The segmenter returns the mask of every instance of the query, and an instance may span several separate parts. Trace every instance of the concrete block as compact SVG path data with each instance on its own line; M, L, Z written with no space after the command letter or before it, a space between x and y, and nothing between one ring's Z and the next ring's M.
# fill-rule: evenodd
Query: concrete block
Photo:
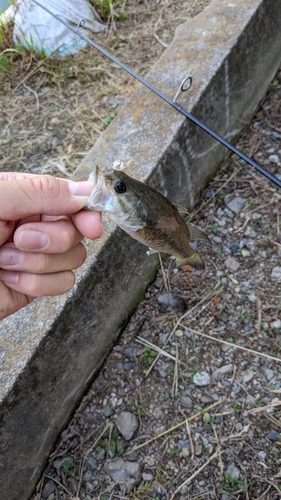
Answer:
M0 324L0 486L1 498L8 500L28 500L40 476L45 461L57 436L67 421L144 292L146 286L156 273L157 256L146 257L145 248L106 221L104 235L98 242L88 242L88 259L78 272L75 287L69 294L56 298L38 300ZM182 79L188 74L193 76L193 87L178 99L182 106L226 138L233 141L251 117L280 63L281 55L281 3L270 0L213 0L209 7L193 20L187 22L178 28L173 42L153 68L147 79L172 98ZM149 91L140 87L84 160L75 175L76 179L86 179L95 162L105 169L118 159L127 161L127 173L158 188L173 201L192 207L205 184L213 175L226 152L224 148Z

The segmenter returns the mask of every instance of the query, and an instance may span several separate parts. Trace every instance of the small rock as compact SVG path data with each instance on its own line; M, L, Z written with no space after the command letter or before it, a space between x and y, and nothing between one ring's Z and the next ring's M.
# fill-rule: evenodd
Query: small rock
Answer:
M98 465L96 460L91 456L86 458L85 462L90 468L95 470L96 468L97 470Z
M233 212L236 213L240 212L245 205L246 204L246 200L241 197L236 197L231 200L230 197L231 196L226 196L224 199L226 205L228 209L229 209Z
M278 440L278 436L279 436L277 432L274 430L272 431L270 431L267 436L269 440L273 441L274 442Z
M134 433L137 429L139 425L139 423L137 417L132 413L126 411L122 411L118 416L116 420L116 424L118 428L119 431L122 435L127 441L131 439Z
M232 477L232 479L236 479L236 480L240 478L240 471L236 466L234 462L232 462L228 467L225 472L225 475L228 475Z
M237 271L240 265L238 261L232 257L228 257L225 261L224 263L227 268L231 271L233 272Z
M195 446L195 450L194 451L196 456L200 456L202 454L203 448L201 444L199 444Z
M129 362L125 362L124 361L123 366L124 371L130 371L133 367L133 366L132 362L128 361Z
M272 163L279 164L279 160L280 162L278 155L274 154L271 154L268 158L268 160Z
M156 408L153 412L153 416L157 419L163 418L165 415L163 411L159 408Z
M231 364L224 365L217 369L213 372L213 377L217 380L221 380L224 376L225 374L232 373L233 371L233 364L229 363Z
M163 286L163 279L159 277L157 277L154 282L155 287L160 288Z
M250 251L244 248L243 248L241 252L241 255L245 258L250 257L251 255Z
M107 405L106 405L103 410L104 415L106 418L110 417L113 413L113 411L111 407Z
M277 266L273 268L271 273L271 277L277 279L279 281L281 281L281 267L279 266Z
M125 461L121 458L115 458L117 459L110 460L106 462L105 467L106 472L109 474L113 481L118 482L123 488L124 493L130 493L134 487L140 483L141 479L141 465L137 462L133 462Z
M181 449L185 448L188 449L190 448L190 444L189 440L185 439L181 440L179 440L178 443L179 448Z
M199 386L205 386L210 384L210 377L208 373L206 372L199 372L194 375L193 380L194 384L198 385Z
M271 323L271 327L275 329L281 329L281 320L278 319L276 320Z
M153 475L148 473L143 473L142 476L143 480L146 481L151 481L153 479Z
M136 357L136 353L137 351L135 347L125 347L123 351L124 355L128 358Z
M250 369L243 372L242 376L244 384L245 383L249 383L247 382L251 381L254 376L254 374L253 370Z
M167 293L162 293L158 295L157 300L162 306L168 307L175 308L179 306L180 299L176 297L176 295L171 293L165 292Z
M266 377L268 381L272 380L273 376L274 378L274 373L272 369L266 368L264 370Z
M246 237L252 238L256 238L257 234L249 225L246 229L245 234Z
M92 492L94 491L95 487L96 486L92 483L88 481L86 481L86 490L91 493Z
M259 456L264 462L267 456L266 452L262 451L261 451L259 452L258 453Z
M184 458L188 458L190 456L190 452L187 448L183 447L181 453L182 457Z
M256 295L253 293L249 295L248 298L250 301L254 303L255 301L256 303Z
M183 405L187 407L192 407L193 403L190 397L188 396L182 396L179 400L179 402Z
M234 253L238 252L238 251L240 248L239 243L235 242L231 244L230 243L229 248L232 253Z
M44 500L48 498L56 489L56 485L54 481L52 480L50 480L45 483L45 484L42 491L42 496Z

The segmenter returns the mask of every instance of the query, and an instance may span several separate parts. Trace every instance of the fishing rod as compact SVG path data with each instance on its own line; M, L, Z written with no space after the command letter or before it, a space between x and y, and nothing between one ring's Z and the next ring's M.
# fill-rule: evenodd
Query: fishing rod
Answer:
M192 77L186 77L182 82L173 100L167 96L154 86L123 63L80 31L78 29L85 26L85 21L82 19L76 28L72 26L66 21L55 14L46 7L36 0L31 0L44 10L78 36L100 52L133 77L171 106L202 129L208 134L246 162L252 166L267 178L280 188L281 188L281 180L279 179L252 159L250 158L198 119L177 103L176 100L180 93L188 90L192 83Z

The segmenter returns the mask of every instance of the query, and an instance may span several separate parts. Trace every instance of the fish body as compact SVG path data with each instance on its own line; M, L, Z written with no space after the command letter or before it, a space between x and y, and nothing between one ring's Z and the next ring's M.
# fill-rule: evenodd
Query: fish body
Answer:
M160 193L151 187L129 176L120 170L103 171L96 167L89 180L94 180L95 184L86 207L91 210L108 212L110 219L132 237L156 252L163 252L174 256L178 267L187 264L191 265L198 269L204 269L204 263L195 250L188 244L192 240L203 239L206 243L211 243L208 237L201 231L184 221L176 206Z

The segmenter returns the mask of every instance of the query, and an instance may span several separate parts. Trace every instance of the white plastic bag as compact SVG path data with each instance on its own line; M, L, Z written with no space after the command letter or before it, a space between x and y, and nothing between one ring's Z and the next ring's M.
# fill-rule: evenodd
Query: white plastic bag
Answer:
M14 42L32 50L36 50L48 55L56 51L60 54L64 55L75 52L86 45L85 41L81 39L60 22L54 18L31 0L19 0L17 4L16 12L14 20L14 29L13 36ZM96 17L94 10L86 0L41 0L39 1L51 11L58 15L66 21L76 26L78 25L82 18L85 20L85 27L93 32L98 32L107 28L94 18Z

